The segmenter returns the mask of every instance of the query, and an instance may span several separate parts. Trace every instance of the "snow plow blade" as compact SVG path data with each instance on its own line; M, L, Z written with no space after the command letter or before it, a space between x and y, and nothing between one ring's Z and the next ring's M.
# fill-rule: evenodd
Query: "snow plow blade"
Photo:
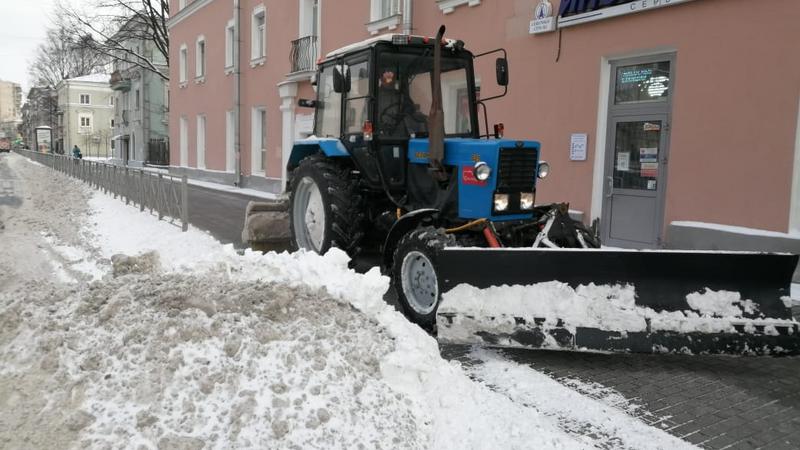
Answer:
M790 291L792 276L798 261L798 255L741 252L667 251L631 251L587 249L494 249L446 248L439 254L437 267L443 298L437 313L437 337L441 343L476 344L489 346L648 353L771 354L800 355L800 324L792 318Z

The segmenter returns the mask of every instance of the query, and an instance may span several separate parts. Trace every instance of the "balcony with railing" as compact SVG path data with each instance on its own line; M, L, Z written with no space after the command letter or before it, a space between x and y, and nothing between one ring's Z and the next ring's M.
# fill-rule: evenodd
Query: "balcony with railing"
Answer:
M313 71L316 70L317 50L317 36L306 36L293 41L291 43L290 59L291 63L291 74Z

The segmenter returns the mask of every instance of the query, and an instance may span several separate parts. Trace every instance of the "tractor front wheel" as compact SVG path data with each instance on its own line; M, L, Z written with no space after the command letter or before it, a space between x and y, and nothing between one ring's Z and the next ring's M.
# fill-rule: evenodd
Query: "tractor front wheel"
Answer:
M363 221L364 213L360 209L361 204L355 181L351 176L349 169L331 161L321 154L315 154L302 160L292 175L288 213L290 222L291 245L295 249L303 249L323 254L333 247L340 248L353 257L363 233Z
M436 313L441 297L441 281L436 271L439 252L445 247L455 245L455 237L445 234L443 230L428 226L415 229L403 237L398 244L394 254L392 273L393 284L397 293L399 302L404 312L408 318L426 330L433 330L435 323Z

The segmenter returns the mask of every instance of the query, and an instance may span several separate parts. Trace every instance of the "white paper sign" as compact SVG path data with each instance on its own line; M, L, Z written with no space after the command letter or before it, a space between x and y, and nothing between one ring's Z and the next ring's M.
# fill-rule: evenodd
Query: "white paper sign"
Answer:
M617 158L616 167L617 171L630 171L630 152L617 152Z
M530 22L529 27L529 34L538 34L555 31L556 27L556 20L553 16L541 19L537 19Z
M587 134L571 134L570 153L570 160L577 161L585 161L587 158L587 144L588 138Z
M309 115L297 114L296 117L296 131L298 134L303 133L308 134L313 133L314 116L310 114Z

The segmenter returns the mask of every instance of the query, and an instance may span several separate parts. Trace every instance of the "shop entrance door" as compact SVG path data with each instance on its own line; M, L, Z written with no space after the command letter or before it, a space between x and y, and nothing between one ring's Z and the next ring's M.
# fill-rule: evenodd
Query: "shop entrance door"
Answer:
M662 246L662 240L669 145L671 84L674 59L672 54L611 63L612 77L610 95L605 168L603 209L601 222L602 240L606 245L633 248L656 248Z

